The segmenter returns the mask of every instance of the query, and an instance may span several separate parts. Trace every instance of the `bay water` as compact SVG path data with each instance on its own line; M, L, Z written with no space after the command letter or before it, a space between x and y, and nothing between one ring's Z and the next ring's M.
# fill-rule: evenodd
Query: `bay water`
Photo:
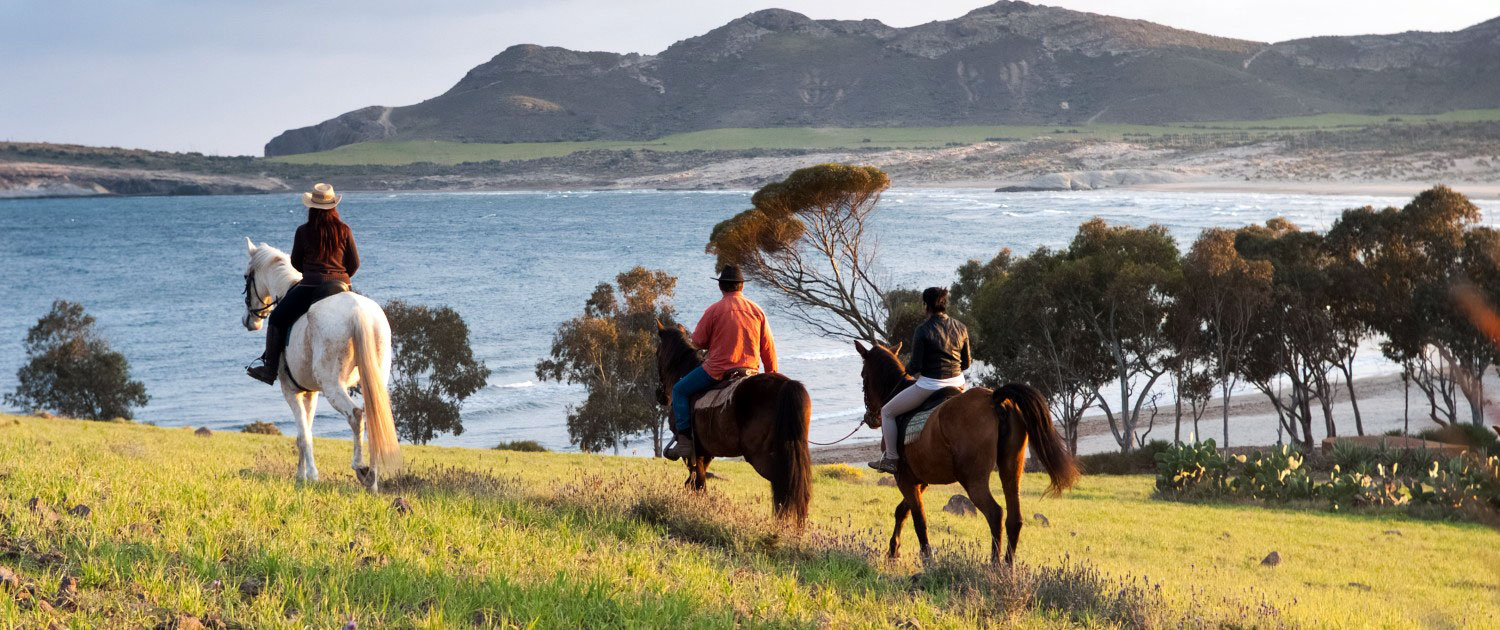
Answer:
M571 450L565 425L567 407L584 399L582 387L538 380L533 373L560 323L579 314L593 287L636 265L668 271L679 278L675 303L680 320L691 326L717 296L712 257L703 248L712 225L748 207L751 191L581 191L577 192L349 193L340 212L355 233L363 261L354 289L380 302L398 297L412 303L451 306L468 321L474 353L493 370L487 385L464 404L464 434L440 437L435 444L488 447L501 440L534 439L554 450ZM130 361L133 377L144 382L152 400L136 417L159 425L234 430L254 420L272 421L291 434L290 412L276 389L251 380L242 368L261 352L264 338L241 327L245 237L286 249L306 212L295 195L0 200L0 392L13 392L24 359L24 334L57 298L78 301L98 320L98 330ZM1235 227L1282 215L1303 228L1326 229L1347 207L1404 205L1406 198L1279 194L1112 191L1000 194L978 189L895 189L885 193L873 224L884 272L893 286L920 287L951 284L955 268L970 258L988 259L1004 247L1022 255L1039 246L1065 247L1080 223L1094 216L1125 225L1164 224L1185 249L1205 226ZM821 338L778 316L773 296L752 286L746 293L767 307L785 374L807 383L813 402L812 440L830 441L848 433L862 415L858 356L849 342ZM315 430L318 436L348 437L347 424L320 400ZM648 437L623 448L624 453L651 454ZM861 428L854 440L877 440L878 432ZM1371 357L1368 370L1394 369ZM1477 202L1488 211L1496 202Z

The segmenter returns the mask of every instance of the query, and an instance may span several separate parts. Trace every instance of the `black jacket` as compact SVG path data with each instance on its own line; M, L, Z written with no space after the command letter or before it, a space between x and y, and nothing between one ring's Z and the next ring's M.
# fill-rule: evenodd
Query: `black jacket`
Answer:
M931 316L917 328L913 338L911 358L906 367L907 373L914 376L923 376L934 379L944 379L958 376L970 366L971 358L968 332L963 324L942 313Z

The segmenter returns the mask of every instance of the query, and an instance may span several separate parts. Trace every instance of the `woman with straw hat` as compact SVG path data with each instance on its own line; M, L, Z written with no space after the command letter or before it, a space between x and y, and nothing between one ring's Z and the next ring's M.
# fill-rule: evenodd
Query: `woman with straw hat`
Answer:
M261 364L246 368L252 377L268 384L275 383L287 331L318 300L349 290L351 278L359 268L359 259L351 229L341 221L337 208L341 198L329 184L317 183L311 191L303 193L302 202L308 209L307 222L296 229L290 260L292 267L302 274L302 279L277 302L268 319L265 351L260 359Z

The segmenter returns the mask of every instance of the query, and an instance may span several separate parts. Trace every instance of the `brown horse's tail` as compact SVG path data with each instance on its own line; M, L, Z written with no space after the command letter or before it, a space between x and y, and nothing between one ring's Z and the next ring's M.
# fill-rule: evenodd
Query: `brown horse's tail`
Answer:
M1080 475L1062 439L1054 429L1045 397L1036 389L1026 384L1012 383L996 389L991 396L997 417L1003 422L1007 422L1011 413L1019 414L1020 424L1024 427L1036 458L1049 475L1050 484L1044 494L1048 496L1057 496L1074 485Z
M790 518L800 529L808 516L811 493L811 475L812 467L808 444L811 405L809 396L804 386L799 381L789 380L781 388L777 398L771 447L773 473L771 479L773 504L777 517Z

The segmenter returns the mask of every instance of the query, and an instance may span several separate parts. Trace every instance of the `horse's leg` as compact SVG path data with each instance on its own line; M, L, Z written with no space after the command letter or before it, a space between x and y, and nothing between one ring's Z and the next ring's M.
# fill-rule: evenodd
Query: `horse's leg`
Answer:
M1025 441L1021 440L1016 455L1007 457L1003 452L999 462L999 474L1008 513L1005 520L1005 526L1007 537L1007 550L1005 556L1005 563L1012 564L1023 524L1019 503L1019 483L1024 470L1025 452Z
M894 528L890 539L887 559L896 559L900 557L899 550L899 539L904 523L908 516L911 510L904 499L896 508L894 514Z
M999 551L1001 543L1002 523L1004 512L992 496L989 485L989 473L987 470L982 476L972 475L961 484L978 511L986 517L992 538L991 563L998 563L1000 559Z
M693 484L694 491L703 491L706 489L707 471L708 466L712 458L700 456L695 459L695 463L692 480Z
M362 415L363 411L349 395L342 383L342 378L338 384L330 388L325 392L329 402L335 409L345 417L353 433L353 452L351 467L360 483L368 490L373 492L375 488L375 470L363 464L362 433L363 420Z
M293 419L298 428L298 436L296 440L298 451L298 462L294 478L298 483L306 480L311 447L310 421L301 393L288 385L282 380L282 389L284 397L292 412Z
M293 408L298 426L299 434L297 441L299 450L298 481L317 482L318 476L313 452L312 429L316 406L316 392L300 392L283 377L281 381L284 394Z
M928 538L924 507L922 501L922 494L926 488L926 484L919 484L909 478L903 479L898 475L898 484L903 495L905 503L909 506L915 532L918 538L920 554L924 560L931 559L931 548Z

